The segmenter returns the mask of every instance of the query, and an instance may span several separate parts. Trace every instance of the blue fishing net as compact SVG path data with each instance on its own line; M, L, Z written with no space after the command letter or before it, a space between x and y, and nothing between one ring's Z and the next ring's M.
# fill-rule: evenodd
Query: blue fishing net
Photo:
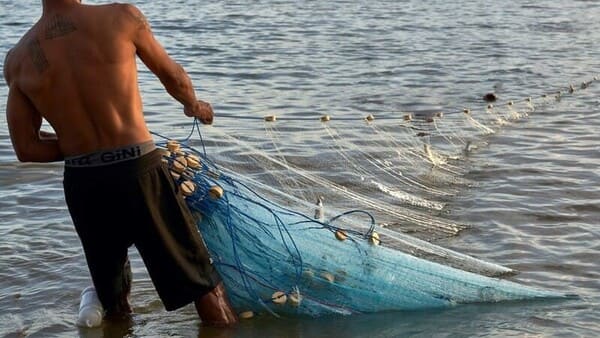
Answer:
M216 267L223 279L234 307L239 311L267 312L276 315L295 315L318 316L328 314L346 314L433 308L473 302L491 302L567 296L561 293L534 288L472 271L500 274L511 270L500 266L478 260L378 226L373 216L364 210L350 210L326 219L317 214L307 214L296 211L293 205L284 206L274 202L257 192L257 183L253 179L217 166L204 153L182 143L159 143L164 149L164 157L193 214ZM436 262L432 257L443 258Z
M224 163L241 163L245 170L218 164L207 155L197 119L189 136L177 142L156 134L163 139L156 144L164 149L164 159L183 194L237 311L281 315L313 316L438 308L467 303L574 297L565 293L528 286L503 278L514 272L509 268L462 254L436 245L418 236L456 236L465 226L438 216L444 205L444 201L472 183L462 177L468 170L465 160L471 151L486 143L485 136L534 112L536 107L560 101L562 96L580 90L570 85L557 91L518 101L489 104L481 111L465 110L446 115L434 112L387 116L387 121L376 123L373 114L364 118L362 127L340 123L334 128L331 116L320 116L322 129L304 125L305 117L299 118L296 124L286 124L287 131L296 131L293 137L286 134L287 149L294 149L292 156L287 156L278 143L280 133L275 126L276 116L265 116L267 138L253 139L236 129L236 138L223 132L212 141L226 153ZM314 145L326 156L311 157L304 166L320 174L315 176L290 161L309 158L296 153ZM197 128L201 151L188 143ZM326 212L323 208L322 195L337 205ZM383 227L387 224L400 224L404 232ZM598 79L582 82L581 89L585 89ZM245 124L235 124L240 128L249 127ZM357 142L344 142L345 137ZM339 177L347 181L334 182Z

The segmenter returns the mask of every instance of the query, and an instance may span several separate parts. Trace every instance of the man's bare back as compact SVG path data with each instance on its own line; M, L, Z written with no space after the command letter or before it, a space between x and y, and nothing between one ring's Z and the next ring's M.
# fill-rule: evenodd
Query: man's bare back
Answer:
M124 4L93 6L82 5L79 0L43 0L43 15L7 55L4 66L4 76L9 88L6 113L10 136L18 160L25 162L52 162L79 155L149 143L148 154L136 159L129 159L125 167L118 163L116 168L134 168L141 163L152 172L139 181L131 178L132 172L123 172L135 184L143 181L149 191L161 191L168 197L144 195L136 184L138 194L125 195L131 205L159 210L136 226L140 229L160 228L165 231L150 231L153 243L171 243L157 253L160 260L151 257L156 267L166 258L175 257L179 267L173 279L188 286L168 288L180 292L168 293L162 288L163 295L172 301L173 294L181 301L193 301L202 321L210 325L231 325L237 323L237 317L230 305L222 282L212 286L202 274L210 257L203 254L206 250L188 210L171 200L177 198L173 183L166 179L159 153L155 149L144 119L142 103L137 81L136 56L158 77L169 94L183 105L185 115L197 118L204 124L212 124L213 112L209 103L197 100L191 80L181 66L174 62L155 39L145 18L135 6ZM83 244L95 259L87 260L94 282L102 285L103 295L98 294L108 313L117 314L129 313L130 269L124 262L127 257L127 248L135 239L126 239L123 245L117 247L110 231L105 243L97 239L105 237L105 222L98 226L96 216L123 204L108 197L97 200L84 187L82 195L77 195L82 182L98 181L107 186L127 184L112 182L112 176L100 178L87 168L71 168L65 163L65 195L70 212ZM55 133L40 130L44 119L51 125ZM155 276L164 285L163 271L159 268ZM105 173L115 169L109 163L99 171ZM86 236L97 229L102 236ZM103 268L111 264L119 265L113 270ZM134 222L116 226L121 230ZM91 198L93 203L75 203ZM183 239L172 234L184 233ZM74 217L75 213L89 218ZM142 243L145 238L134 238ZM181 304L172 303L173 309ZM165 238L154 239L163 234Z
M141 12L135 6L124 4L114 4L98 6L83 5L74 0L45 1L43 16L24 36L7 56L5 63L5 75L9 88L9 97L7 105L7 118L12 141L19 159L23 161L44 162L60 160L64 157L150 141L151 137L144 120L142 104L137 81L136 55L156 74L170 94L183 104L186 115L198 117L204 123L212 123L213 113L209 104L197 100L191 81L183 69L169 57L163 48L155 39L147 22ZM39 131L43 118L54 128L57 136Z

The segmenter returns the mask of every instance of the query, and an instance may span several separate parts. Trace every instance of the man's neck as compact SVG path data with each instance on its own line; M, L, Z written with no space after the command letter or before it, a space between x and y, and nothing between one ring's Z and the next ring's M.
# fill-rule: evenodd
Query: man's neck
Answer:
M43 10L43 12L45 12L59 8L66 6L77 4L81 4L81 0L42 0Z

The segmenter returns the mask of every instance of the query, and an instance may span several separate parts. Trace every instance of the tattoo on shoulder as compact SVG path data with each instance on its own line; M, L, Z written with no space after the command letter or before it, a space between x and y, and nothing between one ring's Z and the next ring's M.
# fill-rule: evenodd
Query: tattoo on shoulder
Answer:
M38 39L36 38L30 40L27 44L27 49L32 62L38 73L42 73L49 67L49 63L43 50Z
M57 14L49 20L45 27L45 39L52 39L66 35L76 30L76 27L70 18Z

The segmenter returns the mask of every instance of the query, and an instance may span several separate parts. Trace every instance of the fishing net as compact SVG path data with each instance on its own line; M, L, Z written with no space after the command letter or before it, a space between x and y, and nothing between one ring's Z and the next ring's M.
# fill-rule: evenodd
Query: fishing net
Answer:
M555 102L563 96L589 87L597 78L576 87L572 85L538 97L500 103L491 103L476 113L468 109L452 113L432 112L404 113L378 117L369 114L358 119L339 119L326 115L312 119L320 128L302 127L309 118L288 118L284 129L277 126L287 118L270 115L262 117L267 137L260 138L241 132L233 134L214 128L208 128L213 134L210 141L202 139L197 120L188 138L173 141L161 135L157 144L164 150L164 159L192 211L217 269L222 276L234 307L239 311L268 312L277 316L284 314L316 316L333 313L344 314L441 307L455 304L568 296L562 293L530 287L499 278L503 275L514 273L511 269L432 244L431 240L456 235L468 226L443 217L443 208L457 193L474 183L464 177L469 168L468 154L485 143L485 136L496 132L499 128L529 115L539 106ZM221 149L218 155L208 157L205 146L209 145ZM305 147L311 155L318 148L317 156L304 156ZM191 139L196 129L200 138Z

